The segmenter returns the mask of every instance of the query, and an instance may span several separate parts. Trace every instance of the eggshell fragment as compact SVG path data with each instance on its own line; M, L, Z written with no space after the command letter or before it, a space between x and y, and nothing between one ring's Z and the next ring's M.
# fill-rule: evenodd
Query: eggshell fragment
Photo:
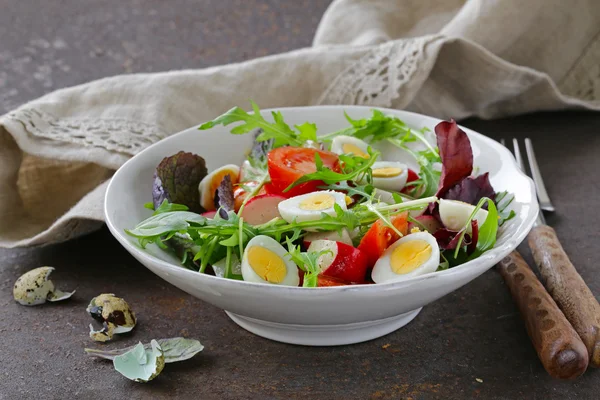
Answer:
M115 369L124 376L129 379L141 383L145 383L157 377L163 370L165 363L165 359L163 351L161 347L156 340L152 340L150 349L146 350L141 342L131 350L114 358L113 363Z
M22 305L30 306L42 304L48 301L54 302L67 299L73 295L76 291L68 292L63 292L55 288L53 282L48 279L54 268L45 266L27 272L17 279L13 288L13 295L15 300Z

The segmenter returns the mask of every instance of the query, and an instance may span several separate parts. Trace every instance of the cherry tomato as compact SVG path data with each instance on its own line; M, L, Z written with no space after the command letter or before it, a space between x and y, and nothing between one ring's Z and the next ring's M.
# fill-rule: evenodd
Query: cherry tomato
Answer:
M283 195L281 191L276 188L275 187L272 183L266 183L263 187L266 193L268 194L272 194Z
M275 190L279 190L286 197L292 197L318 190L318 187L325 184L321 181L312 181L301 184L288 191L283 193L284 189L303 176L310 173L316 172L315 158L315 154L319 154L324 166L336 172L340 172L339 158L336 154L326 151L309 148L287 147L281 147L270 151L268 154L268 169L272 185Z
M362 239L358 247L358 249L362 251L367 255L369 263L369 267L373 267L376 262L390 245L400 238L398 234L392 229L386 225L381 220L377 220L371 227ZM405 236L408 232L408 213L405 212L391 217L390 220L395 227Z
M416 172L409 168L408 171L407 175L407 179L405 187L401 190L401 193L407 194L411 193L410 192L413 188L413 186L409 185L409 183L414 181L420 179L420 178Z

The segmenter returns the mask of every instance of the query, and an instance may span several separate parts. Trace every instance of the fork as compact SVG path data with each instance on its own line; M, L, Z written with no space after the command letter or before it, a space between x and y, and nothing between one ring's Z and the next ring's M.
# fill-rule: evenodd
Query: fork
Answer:
M586 346L590 365L600 368L600 305L569 259L560 242L554 229L547 225L542 210L551 212L555 210L547 193L537 161L531 140L527 137L524 141L529 165L540 205L540 210L536 221L528 236L528 243L541 276L549 293ZM513 138L513 147L515 158L521 170L525 172L523 160L518 140Z

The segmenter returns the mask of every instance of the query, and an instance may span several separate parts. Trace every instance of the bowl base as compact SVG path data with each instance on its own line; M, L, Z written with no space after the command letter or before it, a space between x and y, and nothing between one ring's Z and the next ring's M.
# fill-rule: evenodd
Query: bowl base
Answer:
M388 334L402 327L412 321L423 308L419 308L400 315L384 319L357 323L334 325L301 325L276 323L247 317L225 311L232 320L241 327L259 336L284 343L312 346L332 346L358 343L374 339Z

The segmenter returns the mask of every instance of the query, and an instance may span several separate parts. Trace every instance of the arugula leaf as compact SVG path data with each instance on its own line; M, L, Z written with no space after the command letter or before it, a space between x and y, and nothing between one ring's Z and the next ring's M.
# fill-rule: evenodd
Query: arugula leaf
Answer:
M305 142L307 141L311 141L316 143L318 141L317 136L317 126L313 123L306 122L301 125L295 125L295 127L299 132L298 138Z
M344 181L353 181L360 182L364 180L368 182L372 182L372 167L381 153L370 148L368 150L370 158L366 158L350 155L340 155L341 167L342 173L336 172L324 166L318 153L315 153L315 160L316 172L307 174L298 179L283 191L286 192L298 185L311 181L322 181L326 184L335 184Z
M288 247L288 254L290 258L301 270L305 272L303 282L303 287L317 287L318 281L318 276L321 271L319 260L322 255L332 253L330 250L324 250L320 252L301 252L299 246L294 244L290 238L286 238L286 243Z
M516 215L515 211L509 208L510 204L514 201L514 194L510 193L506 191L496 193L495 199L498 210L498 214L499 218L498 221L498 225L501 226L507 221L515 217Z
M367 200L371 198L375 189L372 184L361 185L354 182L352 186L349 185L348 181L341 181L341 182L318 187L319 189L340 191L345 192L349 196L353 196L357 195Z
M197 129L204 130L212 128L218 125L226 126L236 122L243 122L230 130L232 134L244 134L252 131L258 128L262 129L256 140L259 141L274 140L274 147L280 147L285 145L298 146L302 146L304 142L300 139L298 134L291 129L285 122L280 111L272 111L274 122L269 122L262 117L257 103L251 102L254 114L250 114L239 107L235 107L211 121L206 122Z
M371 117L358 120L353 119L346 113L344 113L345 117L352 126L320 137L320 141L328 142L337 136L344 135L351 136L374 143L390 138L398 138L407 134L410 130L403 121L396 117L387 115L379 110L373 109ZM411 137L407 137L407 141L414 141L415 139Z

